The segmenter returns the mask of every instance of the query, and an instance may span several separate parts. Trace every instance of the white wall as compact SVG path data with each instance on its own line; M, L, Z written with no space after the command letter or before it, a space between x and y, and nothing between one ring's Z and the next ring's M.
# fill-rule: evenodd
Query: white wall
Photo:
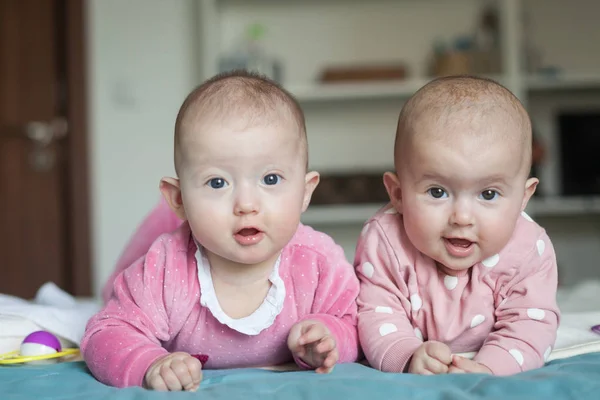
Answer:
M90 117L91 128L90 153L91 159L94 289L97 294L100 286L107 278L119 253L135 227L159 198L158 184L161 176L173 174L172 157L172 134L176 113L182 101L196 81L195 16L193 0L88 0L89 37Z
M177 109L190 89L199 82L197 63L196 0L88 0L89 28L92 203L93 216L94 286L96 294L110 273L121 250L137 225L159 198L158 181L164 175L172 174L172 131ZM472 18L480 0L446 0L410 1L384 0L370 1L354 0L251 0L222 0L224 4L224 46L234 46L236 26L259 19L269 24L275 33L270 38L289 63L287 71L293 83L312 80L316 72L315 60L305 55L311 50L324 57L336 47L335 61L358 61L371 58L405 58L416 75L420 75L431 40L443 32L468 33L473 27ZM390 148L393 141L393 127L402 101L379 100L338 104L313 104L306 107L312 165L322 170L336 170L349 167L378 170L392 164ZM596 51L600 30L594 17L600 14L600 2L593 0L526 0L532 7L534 41L543 47L544 60L564 67L571 71L597 72L600 67L600 52ZM548 221L549 228L555 232L560 259L564 261L570 282L582 275L574 271L583 264L591 274L600 256L600 241L596 222L588 220L579 222ZM351 259L359 226L324 226L345 247L347 256ZM539 127L551 125L548 109L555 102L549 101L533 110ZM281 42L290 29L296 32L297 43ZM276 16L289 15L287 24L277 24ZM318 39L323 34L330 34L329 43ZM303 13L304 6L312 9L312 13ZM424 17L430 18L425 26L421 21ZM347 1L355 8L346 9ZM312 18L310 25L302 18ZM396 35L397 39L389 40L390 35ZM302 49L307 42L310 48Z

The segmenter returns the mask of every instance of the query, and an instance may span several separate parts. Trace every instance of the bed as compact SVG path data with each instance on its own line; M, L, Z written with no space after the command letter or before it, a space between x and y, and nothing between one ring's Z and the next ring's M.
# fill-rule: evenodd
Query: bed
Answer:
M321 398L353 400L376 399L483 399L598 399L600 395L600 353L590 353L551 362L543 368L504 378L479 375L461 375L423 376L383 373L360 364L338 365L330 375L319 375L312 372L277 372L254 369L221 371L206 371L204 382L196 393L169 393L153 392L138 388L117 389L100 384L90 374L82 362L63 363L51 366L35 366L0 368L0 398L5 399L72 399L112 399L116 400L197 398L202 399L261 399L317 399Z
M109 398L119 400L148 399L175 399L182 398L263 400L272 399L315 399L324 398L352 400L379 399L509 399L600 399L600 336L590 331L589 326L600 323L600 306L596 297L600 289L600 282L589 282L573 290L559 293L559 301L563 314L556 351L552 353L550 362L542 368L508 377L499 377L480 375L459 375L423 376L383 373L358 363L338 365L330 375L320 375L310 371L278 371L247 369L205 371L202 385L196 393L160 393L137 388L118 389L106 386L96 381L82 361L48 365L0 366L0 399L13 400L41 399L56 400L88 400ZM60 317L60 325L63 329L75 320L59 313L57 306L53 317ZM0 321L0 337L8 331L9 325ZM0 316L9 314L9 307L0 308ZM72 333L76 335L81 326L74 323ZM78 313L90 313L91 309L82 309Z

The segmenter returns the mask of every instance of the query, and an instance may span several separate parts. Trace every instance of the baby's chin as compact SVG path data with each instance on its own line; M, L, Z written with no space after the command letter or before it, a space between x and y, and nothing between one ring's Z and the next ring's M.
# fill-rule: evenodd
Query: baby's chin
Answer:
M470 260L464 260L464 262L445 262L436 261L436 265L438 269L448 275L455 276L462 275L466 273L470 268L474 266L478 262L473 262Z

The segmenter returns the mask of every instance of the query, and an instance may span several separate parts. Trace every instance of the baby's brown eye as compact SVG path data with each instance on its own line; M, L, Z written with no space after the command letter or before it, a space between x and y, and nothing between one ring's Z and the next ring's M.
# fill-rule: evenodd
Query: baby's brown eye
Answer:
M432 188L428 190L428 191L431 196L437 199L445 197L447 195L444 189L440 188Z
M486 190L481 193L481 197L485 200L489 201L495 199L498 193L494 190Z

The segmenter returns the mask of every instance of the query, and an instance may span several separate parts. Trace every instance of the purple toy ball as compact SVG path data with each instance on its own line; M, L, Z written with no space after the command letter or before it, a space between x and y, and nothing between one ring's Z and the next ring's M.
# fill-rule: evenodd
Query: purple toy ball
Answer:
M21 355L43 355L61 351L61 344L57 337L46 331L37 331L28 335L23 341L21 345Z

